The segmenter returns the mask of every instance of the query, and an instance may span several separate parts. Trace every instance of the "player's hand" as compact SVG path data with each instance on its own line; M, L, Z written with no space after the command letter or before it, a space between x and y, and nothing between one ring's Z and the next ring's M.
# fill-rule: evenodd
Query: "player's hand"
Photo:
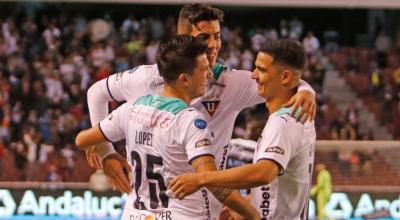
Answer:
M91 147L86 148L85 153L86 151L86 158L88 163L90 167L97 169L95 170L103 169L102 162L100 155L95 151L95 146L91 146Z
M293 116L295 114L299 107L301 107L301 111L299 115L297 116L296 120L299 121L301 120L303 123L310 119L310 121L314 120L316 113L316 101L315 96L312 92L308 91L300 91L292 97L291 98L288 102L283 105L283 107L288 107L293 106L292 109L291 115Z
M103 161L103 169L109 180L110 184L114 189L117 188L121 193L125 192L126 193L130 193L132 189L130 184L131 176L131 168L126 159L117 153L113 153L106 157Z
M217 220L244 220L244 218L239 214L228 207L224 207L221 212Z
M176 197L180 199L184 199L187 196L195 192L201 188L201 185L199 179L198 174L192 173L187 173L178 176L174 179L170 183L169 187L173 192Z

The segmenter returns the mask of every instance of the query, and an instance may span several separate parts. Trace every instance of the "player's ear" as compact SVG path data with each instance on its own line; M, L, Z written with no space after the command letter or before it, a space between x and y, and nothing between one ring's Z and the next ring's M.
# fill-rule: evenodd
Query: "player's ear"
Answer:
M282 71L281 77L282 81L281 79L282 85L290 85L293 78L293 74L295 74L291 71L293 70L285 69Z
M188 83L188 75L185 73L180 73L178 77L178 80L183 83L186 84Z

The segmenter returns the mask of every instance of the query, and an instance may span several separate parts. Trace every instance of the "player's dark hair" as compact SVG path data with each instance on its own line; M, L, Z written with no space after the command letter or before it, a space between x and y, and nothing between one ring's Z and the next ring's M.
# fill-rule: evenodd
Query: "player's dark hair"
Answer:
M157 63L160 74L164 79L168 83L172 83L176 81L181 73L191 74L196 67L197 61L197 57L202 54L206 54L207 46L203 40L199 38L193 37L189 35L177 35L170 40L165 42L160 45L158 52Z
M271 41L267 43L261 48L260 52L266 53L274 58L273 62L289 67L296 69L303 70L305 66L305 60L306 60L304 48L301 44L297 42L292 40L282 39Z
M183 6L180 12L178 22L178 33L190 33L190 29L191 25L195 25L200 22L203 21L209 21L218 20L221 24L223 21L224 13L219 9L207 4L201 4L198 3L194 4L187 4Z

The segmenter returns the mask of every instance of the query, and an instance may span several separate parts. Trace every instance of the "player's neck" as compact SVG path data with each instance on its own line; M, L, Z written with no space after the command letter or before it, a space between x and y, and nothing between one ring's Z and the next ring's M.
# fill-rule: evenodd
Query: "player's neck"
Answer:
M189 105L192 99L184 92L183 92L178 88L171 86L167 84L165 84L163 89L161 93L160 94L161 96L173 98L178 98L180 99Z
M292 96L296 94L296 90L294 89L290 90L285 90L275 96L275 97L267 99L267 107L270 114L271 114L277 111L281 108L282 108L282 105L288 102Z

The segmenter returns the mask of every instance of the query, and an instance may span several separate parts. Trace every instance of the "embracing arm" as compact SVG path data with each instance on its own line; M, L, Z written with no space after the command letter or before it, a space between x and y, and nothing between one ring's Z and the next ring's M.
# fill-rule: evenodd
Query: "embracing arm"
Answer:
M171 183L172 188L176 190L179 194L183 190L186 194L186 189L194 185L197 187L218 187L234 189L252 188L255 187L268 184L274 180L278 174L279 170L278 166L275 162L268 160L261 160L255 164L250 164L237 167L221 171L202 172L195 174L185 174L181 175L174 179Z
M275 179L278 174L279 169L278 165L274 162L269 160L261 160L255 164L250 164L237 167L221 171L213 172L207 172L199 174L199 177L201 186L223 187L226 188L236 189L251 188L271 183Z
M311 93L315 96L315 94L316 94L314 90L311 86L310 84L305 81L301 79L300 78L300 82L298 88L298 92L305 91L307 91Z
M97 82L90 87L87 93L87 99L90 117L92 126L97 124L108 115L108 102L113 101L113 98L109 94L107 90L107 79L104 79ZM102 159L106 157L111 154L116 153L111 143L107 142L103 142L105 143L98 144L95 149ZM94 148L90 149L89 148L85 151L92 151L85 153L89 154L94 151ZM87 157L90 164L92 158L88 154ZM94 157L94 155L91 156Z
M305 122L308 120L312 121L315 117L316 113L316 99L315 92L311 86L305 81L304 80L300 80L300 84L299 84L297 93L293 96L291 98L288 102L283 105L283 107L288 107L293 106L292 109L291 115L294 116L297 111L300 106L301 108L301 112L297 115L296 120L299 121Z
M254 207L250 205L250 203L243 198L238 191L234 190L220 188L212 187L207 187L208 190L222 203L231 208L243 216L247 219L259 219L259 215L257 211ZM192 162L192 165L196 171L196 172L200 174L204 172L211 171L216 171L215 162L213 157L209 156L203 156L196 159ZM193 193L198 190L197 188ZM177 197L180 198L182 197Z
M78 133L78 134L75 141L77 146L83 150L90 146L102 143L107 141L107 140L102 133L99 127L100 126L97 126L84 130Z

